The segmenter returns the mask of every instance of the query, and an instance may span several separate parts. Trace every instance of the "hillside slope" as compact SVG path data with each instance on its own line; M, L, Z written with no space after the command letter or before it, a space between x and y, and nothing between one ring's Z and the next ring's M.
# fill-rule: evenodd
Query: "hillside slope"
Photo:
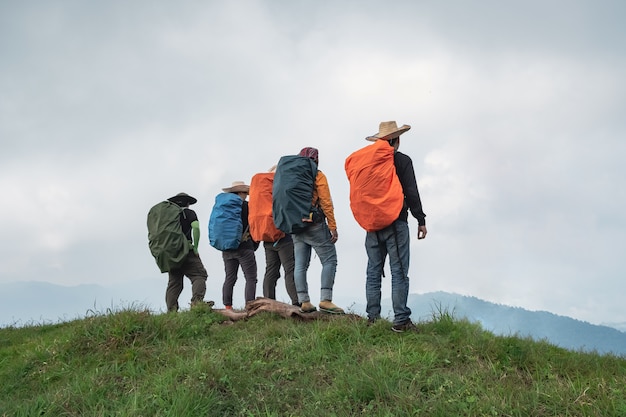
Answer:
M365 320L352 316L332 316L311 322L302 322L267 313L233 323L205 306L187 312L155 315L147 311L126 310L53 325L0 329L0 415L5 416L193 416L398 416L402 415L427 416L487 415L518 416L626 416L626 360L609 355L571 352L549 344L521 338L496 336L467 321L456 320L444 310L430 321L419 324L419 333L391 333L389 321L382 320L369 327Z

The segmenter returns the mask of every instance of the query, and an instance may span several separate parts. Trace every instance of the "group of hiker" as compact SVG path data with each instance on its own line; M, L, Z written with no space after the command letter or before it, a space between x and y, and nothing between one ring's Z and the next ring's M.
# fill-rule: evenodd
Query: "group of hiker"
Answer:
M216 196L209 222L209 240L212 246L222 252L225 276L222 292L222 301L226 309L232 309L233 291L240 266L245 279L245 303L256 299L257 269L255 252L262 241L265 253L266 267L263 282L263 297L275 299L281 265L284 271L285 286L291 302L304 314L319 310L331 314L344 314L344 310L333 303L333 291L337 262L336 244L338 235L333 205L327 178L318 168L319 154L317 148L305 147L296 155L283 156L269 172L256 174L248 184L237 180ZM365 245L368 260L366 272L366 310L369 324L381 318L381 284L385 259L389 257L392 289L393 331L402 332L415 329L408 306L410 245L408 210L418 222L418 239L425 239L427 232L425 219L411 158L398 151L401 136L411 128L408 124L398 127L395 121L380 122L379 132L365 139L374 143L352 153L345 161L345 169L350 185L350 207L356 220L366 232ZM150 249L161 271L169 274L165 298L168 311L174 312L179 310L178 299L183 289L183 279L186 275L192 283L191 306L205 302L207 272L198 254L200 230L196 213L188 207L198 201L184 192L152 207L148 215L148 237ZM311 301L308 290L307 273L313 249L322 264L321 276L320 301L317 308Z

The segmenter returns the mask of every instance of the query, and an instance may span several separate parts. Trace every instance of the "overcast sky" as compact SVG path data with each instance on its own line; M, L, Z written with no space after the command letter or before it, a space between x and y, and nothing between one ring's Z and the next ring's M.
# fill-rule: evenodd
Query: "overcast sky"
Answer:
M297 153L305 145L320 149L320 169L327 174L335 206L339 235L335 298L344 302L365 302L365 233L351 216L344 160L351 152L369 144L363 138L377 132L380 121L392 120L413 126L402 138L400 150L412 158L427 219L428 239L417 241L417 220L411 219L411 292L449 291L532 310L544 310L595 323L626 322L625 294L626 170L626 52L626 3L619 1L338 1L58 1L0 1L0 194L0 282L43 281L69 286L84 284L139 286L149 282L163 298L168 275L160 274L147 246L146 214L153 204L183 191L196 196L202 234L199 252L209 273L207 297L220 306L224 274L221 253L209 246L207 226L215 195L236 180L246 180L274 165L282 155ZM319 295L319 259L314 258L308 280L314 302ZM262 295L263 249L256 252L259 269L258 295ZM240 273L234 302L243 306L243 277ZM166 308L161 297L152 307Z

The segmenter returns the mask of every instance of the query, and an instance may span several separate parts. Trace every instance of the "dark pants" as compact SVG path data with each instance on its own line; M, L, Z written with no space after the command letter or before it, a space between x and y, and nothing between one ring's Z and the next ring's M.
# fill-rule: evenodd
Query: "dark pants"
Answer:
M280 267L283 266L285 277L285 287L293 305L298 305L298 300L297 293L294 281L294 266L295 264L293 242L290 236L286 236L277 242L264 242L264 246L266 263L266 267L263 284L263 296L272 299L276 299L276 288L277 282L280 277Z
M191 251L188 255L181 267L168 272L169 278L165 298L168 311L178 311L179 308L178 299L183 289L183 283L184 275L188 277L192 284L192 294L191 303L203 301L206 291L206 282L208 275L206 270L203 265L199 255Z
M223 304L226 306L232 306L233 292L234 287L237 280L237 274L240 265L245 278L245 302L253 301L256 297L257 267L254 249L236 249L238 250L223 251L222 255L224 263L225 273L225 281L223 287Z

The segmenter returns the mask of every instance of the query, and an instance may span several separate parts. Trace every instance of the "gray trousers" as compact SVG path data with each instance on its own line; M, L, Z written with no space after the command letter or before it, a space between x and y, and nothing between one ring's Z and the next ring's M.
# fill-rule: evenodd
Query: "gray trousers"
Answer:
M297 293L294 281L294 268L295 264L293 242L289 235L275 243L271 242L264 242L264 246L266 263L266 267L263 284L263 294L265 298L276 299L276 288L277 282L280 277L280 268L282 264L284 270L285 286L288 294L293 305L299 305L298 300Z
M222 257L224 262L225 276L225 280L222 291L223 302L224 306L232 306L233 295L233 291L237 278L239 266L241 266L245 279L245 302L253 301L256 297L257 271L257 267L254 249L237 249L237 250L222 251Z
M206 282L208 275L206 270L198 254L196 254L191 250L181 267L168 272L169 278L165 297L168 312L173 311L178 311L179 308L178 299L183 289L183 281L185 275L190 279L192 286L192 294L191 303L203 301L206 291Z

